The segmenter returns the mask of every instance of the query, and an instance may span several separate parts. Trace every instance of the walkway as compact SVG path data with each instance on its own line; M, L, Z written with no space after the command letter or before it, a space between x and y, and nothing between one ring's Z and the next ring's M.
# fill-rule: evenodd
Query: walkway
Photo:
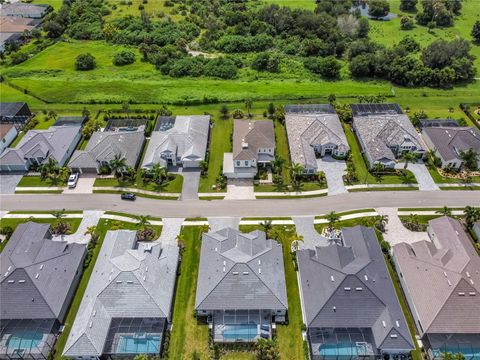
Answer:
M297 234L303 237L303 244L300 240L299 245L299 249L313 249L317 246L326 246L330 243L326 238L322 237L317 231L314 226L315 216L302 216L300 217L293 217L293 220L296 227Z
M85 233L89 227L97 225L100 219L104 213L104 211L83 211L83 218L77 230L74 234L68 235L64 235L54 236L53 239L57 241L67 241L68 243L72 243L87 244L90 240L90 235L85 235Z
M255 199L254 188L252 179L228 179L227 186L227 192L225 195L225 200L246 200Z
M317 160L317 165L320 170L324 171L326 177L328 188L328 195L336 195L341 194L349 192L348 191L345 186L343 180L343 176L346 170L346 162L342 160L335 160L330 156L326 156Z
M388 222L386 226L386 231L384 234L384 239L392 246L403 242L411 244L412 243L424 240L429 240L428 234L425 232L415 232L411 231L404 227L397 213L397 208L378 208L377 211L380 215L388 215Z
M211 217L213 218L208 218L208 222L210 229L211 232L215 232L225 228L228 227L232 228L237 229L239 228L240 218L236 217Z
M424 163L408 163L407 170L411 171L414 175L417 181L420 191L433 191L440 190L438 185L434 181ZM397 169L404 169L404 162L400 163L397 163L395 167Z

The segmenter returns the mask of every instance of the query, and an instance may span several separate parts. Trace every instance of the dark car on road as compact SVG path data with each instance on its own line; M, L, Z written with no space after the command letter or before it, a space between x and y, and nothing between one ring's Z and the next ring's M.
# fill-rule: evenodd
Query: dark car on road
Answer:
M136 200L136 195L132 193L131 193L126 192L121 194L121 199L124 200L128 200L132 201Z

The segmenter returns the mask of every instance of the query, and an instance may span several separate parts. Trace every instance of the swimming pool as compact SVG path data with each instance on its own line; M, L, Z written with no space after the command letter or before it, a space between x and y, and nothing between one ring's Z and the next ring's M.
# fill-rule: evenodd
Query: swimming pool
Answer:
M151 353L158 353L160 346L160 335L148 335L143 337L141 333L137 335L120 335L119 338L117 347L116 352L119 353L137 354L140 353L144 354Z
M37 349L41 342L42 342L43 334L38 332L25 330L20 332L13 333L9 338L7 342L7 349L8 353L12 353L19 350L24 350Z
M253 340L257 337L258 333L257 326L256 324L241 324L239 325L225 325L222 335L223 335L224 339L233 340Z
M322 344L319 348L319 354L322 356L356 356L358 353L356 344L346 342L348 343L325 344Z

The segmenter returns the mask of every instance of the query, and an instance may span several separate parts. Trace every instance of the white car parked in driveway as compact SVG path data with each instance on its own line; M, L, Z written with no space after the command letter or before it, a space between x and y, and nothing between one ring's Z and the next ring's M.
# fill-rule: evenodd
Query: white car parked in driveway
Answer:
M79 175L78 173L74 173L69 176L69 177L67 185L69 186L67 187L72 189L76 187L78 181Z

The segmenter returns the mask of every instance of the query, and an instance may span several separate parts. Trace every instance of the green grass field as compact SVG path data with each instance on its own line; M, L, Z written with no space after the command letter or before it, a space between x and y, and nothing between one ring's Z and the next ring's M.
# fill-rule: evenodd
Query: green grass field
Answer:
M162 184L158 184L152 183L144 184L141 178L141 176L137 176L136 181L128 181L123 182L118 179L114 178L97 178L94 183L94 187L128 187L137 188L143 190L158 192L181 193L183 184L183 178L181 175L171 174L171 176L174 176L174 179L169 181Z

